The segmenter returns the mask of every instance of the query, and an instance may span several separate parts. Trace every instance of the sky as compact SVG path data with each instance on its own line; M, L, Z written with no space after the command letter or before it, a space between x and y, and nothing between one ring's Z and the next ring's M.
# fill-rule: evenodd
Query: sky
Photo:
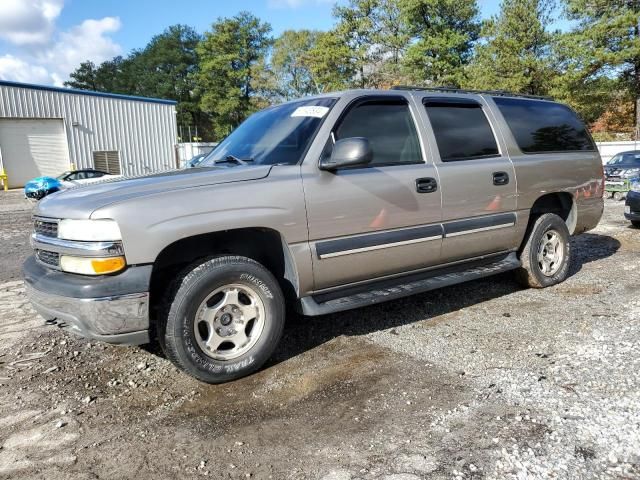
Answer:
M0 0L0 79L31 83L61 86L68 76L82 61L89 60L98 63L118 55L125 55L133 49L143 48L152 36L161 32L170 25L181 23L189 25L204 33L217 18L232 16L245 9L271 24L275 36L285 30L302 28L326 30L333 25L332 8L337 0L213 0L96 0ZM479 0L482 17L488 17L499 12L499 0Z

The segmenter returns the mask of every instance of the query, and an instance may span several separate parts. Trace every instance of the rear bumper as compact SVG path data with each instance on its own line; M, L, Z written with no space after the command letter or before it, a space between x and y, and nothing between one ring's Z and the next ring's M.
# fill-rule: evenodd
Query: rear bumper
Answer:
M640 221L640 192L633 191L629 191L626 198L625 207L625 219L636 221Z
M151 266L131 267L119 275L98 277L91 277L69 274L49 269L37 263L34 257L29 257L23 267L27 295L36 310L48 323L55 324L74 333L88 338L115 344L143 344L149 342L149 283L151 272Z

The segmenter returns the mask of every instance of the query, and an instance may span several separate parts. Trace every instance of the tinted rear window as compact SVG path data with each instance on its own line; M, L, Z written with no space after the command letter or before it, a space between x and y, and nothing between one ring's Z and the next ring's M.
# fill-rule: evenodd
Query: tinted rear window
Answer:
M493 98L511 130L520 149L526 153L558 152L573 151L596 150L583 123L571 109L564 105L547 101L499 97Z
M491 127L480 105L476 103L467 103L440 101L433 101L425 100L425 107L434 132L441 160L445 162L483 158L499 155L498 147Z

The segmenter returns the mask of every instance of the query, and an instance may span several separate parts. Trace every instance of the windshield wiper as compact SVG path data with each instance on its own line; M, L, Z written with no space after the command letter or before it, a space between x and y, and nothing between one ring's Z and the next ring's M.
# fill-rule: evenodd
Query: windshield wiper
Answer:
M229 163L235 163L239 165L246 165L249 163L254 161L254 159L252 158L242 159L230 154L226 156L224 160L218 160L214 161L214 165L218 163L228 162Z

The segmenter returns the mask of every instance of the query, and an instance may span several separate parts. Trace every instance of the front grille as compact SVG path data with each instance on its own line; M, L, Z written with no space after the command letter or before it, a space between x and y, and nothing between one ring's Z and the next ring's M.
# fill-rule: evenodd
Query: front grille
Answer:
M34 219L34 233L48 237L57 237L58 231L58 223L55 221L50 221L39 219Z
M57 252L53 252L42 250L36 250L36 255L39 261L47 265L55 267L59 267L59 255Z

